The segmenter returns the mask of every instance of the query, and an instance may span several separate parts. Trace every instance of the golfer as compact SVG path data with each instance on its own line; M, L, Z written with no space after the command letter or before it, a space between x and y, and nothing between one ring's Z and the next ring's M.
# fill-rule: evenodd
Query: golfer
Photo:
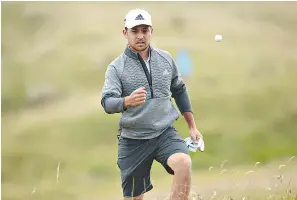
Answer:
M111 114L118 113L122 113L119 123L118 146L118 159L117 163L120 170L122 183L123 195L124 199L131 199L141 200L146 192L150 191L153 187L150 180L150 173L152 164L154 160L162 164L166 171L173 176L173 181L170 198L172 200L187 200L189 194L191 183L191 160L188 149L183 139L173 126L174 121L179 118L179 113L171 101L171 97L174 99L179 110L188 125L190 137L196 142L202 136L197 129L195 123L189 98L186 87L178 71L175 63L171 54L166 51L151 46L150 43L153 31L151 16L147 11L140 9L135 9L128 12L124 20L124 29L122 32L128 43L123 53L109 64L106 71L104 85L102 91L102 96L101 103L106 113Z

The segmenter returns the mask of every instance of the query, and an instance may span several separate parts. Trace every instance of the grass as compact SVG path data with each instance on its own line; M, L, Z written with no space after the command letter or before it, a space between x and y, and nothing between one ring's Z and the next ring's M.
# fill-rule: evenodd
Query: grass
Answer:
M194 174L192 184L190 195L190 200L205 199L223 199L227 200L236 199L240 200L245 199L295 199L297 194L295 189L296 179L296 175L294 171L296 161L294 161L295 157L292 157L271 162L265 164L260 162L257 162L252 165L233 166L230 160L224 160L221 162L209 167L208 170L199 170ZM163 180L159 180L157 184L157 191L152 193L147 193L148 199L168 199L170 190L169 186L171 182L171 178L164 177ZM167 185L166 189L160 186L162 185Z
M108 198L113 195L120 197L119 171L116 165L117 149L117 141L116 137L119 115L106 115L100 105L100 93L107 65L122 52L126 44L121 34L123 17L129 9L137 7L147 8L152 14L154 25L153 45L168 50L175 58L179 48L187 48L195 65L192 76L184 79L188 86L196 122L205 139L207 151L202 154L191 154L195 175L194 181L199 182L210 166L214 167L224 160L234 169L245 168L259 162L265 166L277 160L297 155L296 140L297 94L296 45L296 14L294 3L288 2L135 2L97 2L3 2L2 7L2 92L1 96L2 144L2 197L7 200L28 199L89 199ZM160 166L154 164L153 171L156 183L161 186L163 177L167 177ZM188 135L187 127L181 116L174 124L184 138ZM210 177L205 175L204 180L219 182L221 175ZM217 33L223 35L223 41L219 43L214 42L214 37ZM56 183L57 166L60 162L59 183ZM228 186L229 181L227 177L219 183ZM185 29L176 27L179 22ZM250 194L257 194L251 190L246 190ZM203 188L211 194L213 190ZM263 167L263 173L270 170ZM159 185L161 194L164 188ZM167 14L161 14L166 10Z

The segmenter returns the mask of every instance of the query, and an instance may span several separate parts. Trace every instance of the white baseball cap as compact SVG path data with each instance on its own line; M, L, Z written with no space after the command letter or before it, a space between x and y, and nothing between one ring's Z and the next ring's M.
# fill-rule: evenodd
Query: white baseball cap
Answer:
M131 10L127 13L124 20L125 26L125 27L129 29L134 27L138 25L145 25L152 26L152 23L151 16L147 11L140 9L136 8L138 9Z

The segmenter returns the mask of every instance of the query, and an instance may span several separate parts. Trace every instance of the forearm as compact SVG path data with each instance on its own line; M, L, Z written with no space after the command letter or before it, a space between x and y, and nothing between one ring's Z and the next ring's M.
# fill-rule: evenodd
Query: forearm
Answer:
M177 105L177 106L182 114L186 112L192 112L192 108L189 97L187 90L185 88L180 91L173 94L173 98L174 98Z
M124 98L109 97L107 98L103 98L101 102L102 105L106 113L111 114L115 113L119 113L123 111L124 111L125 107L124 106Z
M193 116L192 107L190 101L189 96L185 87L183 90L178 93L175 94L175 101L182 115L183 115L186 122L189 128L189 129L194 128L196 128L195 121Z
M193 115L193 113L191 112L186 112L184 113L183 114L184 118L187 124L189 129L196 129L196 126L195 121Z

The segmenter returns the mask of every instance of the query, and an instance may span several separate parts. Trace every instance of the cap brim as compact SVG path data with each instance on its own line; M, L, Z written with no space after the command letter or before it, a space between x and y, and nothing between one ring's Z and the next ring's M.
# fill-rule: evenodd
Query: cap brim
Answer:
M129 29L139 25L143 25L152 26L152 25L149 21L145 20L140 20L142 21L133 21L132 23L126 24L126 28L128 28Z

